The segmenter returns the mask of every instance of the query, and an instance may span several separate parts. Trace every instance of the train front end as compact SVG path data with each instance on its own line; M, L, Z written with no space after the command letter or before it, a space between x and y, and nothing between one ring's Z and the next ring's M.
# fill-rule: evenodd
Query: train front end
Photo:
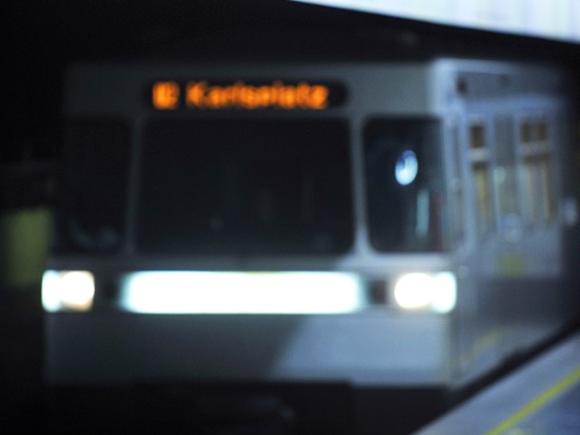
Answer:
M46 381L54 385L188 381L338 382L359 385L445 387L451 384L456 367L453 328L460 281L456 257L451 253L444 142L444 121L451 109L444 99L449 74L435 62L374 65L243 65L215 67L180 64L145 64L77 65L68 71L65 96L65 140L54 248L43 281L42 297L45 310Z

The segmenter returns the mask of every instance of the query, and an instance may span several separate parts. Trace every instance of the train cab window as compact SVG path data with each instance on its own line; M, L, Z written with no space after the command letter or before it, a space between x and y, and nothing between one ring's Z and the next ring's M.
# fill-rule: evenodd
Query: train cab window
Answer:
M549 126L547 120L542 117L524 119L520 129L520 145L519 149L522 159L522 185L524 210L528 223L535 225L548 223L552 221L555 215L555 200L552 179L549 136Z
M130 129L126 123L118 119L102 118L74 118L67 121L64 127L64 143L62 163L59 179L59 201L57 205L56 222L57 233L54 248L64 252L79 252L108 253L120 251L124 238L124 232L130 145Z
M373 119L366 124L364 134L365 167L369 236L372 247L381 252L437 251L443 249L444 241L442 235L442 174L440 124L436 121L425 119Z
M350 150L348 125L345 121L336 119L291 119L217 118L151 119L145 128L144 136L137 230L137 248L143 252L209 255L339 254L350 250L353 236Z

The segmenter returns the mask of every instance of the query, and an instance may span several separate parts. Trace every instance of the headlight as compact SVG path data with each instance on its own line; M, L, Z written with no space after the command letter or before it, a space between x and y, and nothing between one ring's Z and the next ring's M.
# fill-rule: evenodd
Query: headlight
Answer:
M393 290L393 294L395 302L399 307L405 310L429 310L440 313L446 313L452 311L456 304L456 283L455 274L448 272L441 272L439 273L409 273L399 276L394 285Z
M95 291L95 285L93 273L86 271L46 271L43 276L42 283L42 303L45 310L50 312L63 311L88 311L92 308Z
M354 274L335 272L283 272L261 273L244 272L160 271L131 273L124 278L121 289L120 305L125 311L142 313L201 314L327 314L350 313L361 310L364 306L364 289L358 277Z

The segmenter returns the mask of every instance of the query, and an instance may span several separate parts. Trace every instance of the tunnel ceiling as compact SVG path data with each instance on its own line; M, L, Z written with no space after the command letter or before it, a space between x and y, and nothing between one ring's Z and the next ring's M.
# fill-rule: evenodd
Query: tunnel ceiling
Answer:
M91 0L77 1L53 0L49 2L10 0L4 3L8 35L5 51L9 66L4 97L9 102L7 147L0 151L0 163L30 159L52 158L58 150L58 118L62 86L61 79L64 65L76 60L123 59L147 56L185 56L194 59L293 59L374 60L435 55L440 54L465 56L513 58L555 61L577 67L580 52L579 45L521 37L506 36L482 31L452 29L442 26L279 0L216 1L208 0Z

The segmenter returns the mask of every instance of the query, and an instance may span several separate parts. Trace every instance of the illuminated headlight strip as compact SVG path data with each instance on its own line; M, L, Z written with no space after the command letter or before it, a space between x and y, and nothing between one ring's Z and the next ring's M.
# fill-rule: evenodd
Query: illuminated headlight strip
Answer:
M88 311L92 308L95 292L95 282L93 274L87 271L60 271L48 270L43 273L41 294L43 307L47 312L68 311L77 311L84 312Z
M413 272L400 275L395 282L392 290L395 303L401 309L414 311L427 310L439 313L447 313L451 311L455 308L457 297L457 287L455 275L450 272L426 273Z
M336 272L274 272L270 273L214 272L150 271L129 274L123 278L119 303L121 308L129 312L144 313L253 314L331 314L357 312L366 306L365 288L357 274Z

